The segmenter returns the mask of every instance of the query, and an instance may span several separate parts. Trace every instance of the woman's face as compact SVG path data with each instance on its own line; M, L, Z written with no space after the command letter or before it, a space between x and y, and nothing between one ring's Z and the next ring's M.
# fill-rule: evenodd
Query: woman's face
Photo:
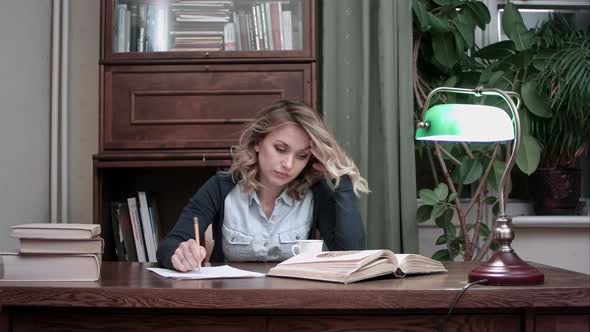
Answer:
M279 127L268 134L255 148L258 153L259 181L264 187L282 190L287 184L299 175L306 165L311 155L310 146L310 138L306 132L298 125L289 123Z

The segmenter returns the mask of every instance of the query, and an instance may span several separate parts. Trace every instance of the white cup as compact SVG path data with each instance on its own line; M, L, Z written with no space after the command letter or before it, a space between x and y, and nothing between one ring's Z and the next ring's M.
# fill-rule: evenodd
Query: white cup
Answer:
M323 240L298 240L296 244L292 246L291 250L293 255L306 254L313 254L322 252L323 246Z

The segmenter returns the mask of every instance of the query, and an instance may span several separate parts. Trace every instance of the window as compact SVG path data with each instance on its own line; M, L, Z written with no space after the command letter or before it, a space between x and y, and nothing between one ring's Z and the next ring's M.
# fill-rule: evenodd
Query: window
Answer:
M538 26L548 18L552 13L557 11L571 18L574 23L581 28L590 29L590 2L587 0L555 0L551 1L543 0L512 0L511 2L518 6L523 18L524 23L529 29ZM501 24L503 9L507 1L493 1L484 1L489 8L492 19L491 26L495 26L495 29L489 29L487 39L485 36L482 40L487 40L491 43L501 40L509 39L503 33ZM588 153L584 159L579 162L579 166L582 170L582 197L590 197L590 153ZM495 8L491 6L496 2Z

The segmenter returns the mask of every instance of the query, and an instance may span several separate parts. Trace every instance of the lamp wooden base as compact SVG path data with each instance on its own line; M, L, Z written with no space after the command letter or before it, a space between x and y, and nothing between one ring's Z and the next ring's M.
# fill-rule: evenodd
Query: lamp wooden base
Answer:
M526 285L535 285L544 283L544 274L524 261L514 252L507 253L503 252L497 252L485 263L472 270L469 274L468 278L469 282L472 282L484 279L488 280L487 285L509 286Z

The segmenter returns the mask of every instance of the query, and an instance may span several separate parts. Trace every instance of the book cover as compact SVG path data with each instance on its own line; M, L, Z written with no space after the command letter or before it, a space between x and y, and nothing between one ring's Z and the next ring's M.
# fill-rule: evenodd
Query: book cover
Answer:
M10 236L18 238L34 238L57 239L90 239L100 234L101 230L98 224L63 223L58 224L54 223L30 223L26 224L16 225L11 227L12 231Z
M100 277L100 270L101 260L99 255L88 254L76 255L22 255L15 253L0 253L0 280L11 281L97 281Z
M88 240L66 239L47 239L25 238L20 238L20 248L19 253L24 254L35 254L39 253L52 254L102 254L104 249L104 242L102 238L97 236Z
M329 251L308 255L297 255L285 261L270 269L268 276L288 277L345 283L349 283L390 274L396 277L403 277L408 274L442 273L447 271L440 262L418 254L395 254L391 251L386 249L379 250L343 251Z

